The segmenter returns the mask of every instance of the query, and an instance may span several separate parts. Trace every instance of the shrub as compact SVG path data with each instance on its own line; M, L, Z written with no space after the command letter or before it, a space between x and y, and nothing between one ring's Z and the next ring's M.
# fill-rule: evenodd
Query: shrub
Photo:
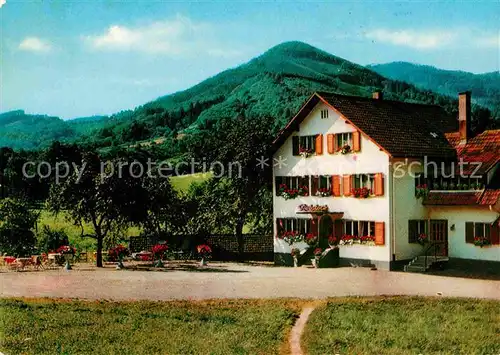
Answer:
M46 252L57 250L60 246L69 244L68 234L62 229L52 229L49 225L44 225L41 232L37 236L37 247L40 252Z

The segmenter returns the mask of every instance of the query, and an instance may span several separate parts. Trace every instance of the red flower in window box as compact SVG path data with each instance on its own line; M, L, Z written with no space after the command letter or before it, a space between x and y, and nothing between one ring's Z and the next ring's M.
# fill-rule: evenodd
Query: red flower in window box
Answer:
M370 196L371 192L371 190L365 187L361 187L363 188L353 188L351 191L351 193L354 197L359 198L367 198Z
M309 189L307 187L302 185L303 186L299 186L298 193L301 196L309 196Z
M299 147L299 155L300 155L305 158L309 157L310 156L313 154L313 150L309 148L301 147Z
M359 238L362 244L363 243L368 243L373 242L375 241L375 237L373 236L366 235L368 236L363 236Z
M338 243L338 239L334 236L333 235L328 238L328 244L331 246L336 246Z
M346 144L344 145L337 150L343 154L349 154L347 153L351 152L351 148L350 145Z
M318 240L317 236L312 233L308 233L305 238L305 242L309 245L311 246L316 244Z
M422 233L417 237L417 242L422 245L426 245L424 244L428 243L428 238L426 234Z

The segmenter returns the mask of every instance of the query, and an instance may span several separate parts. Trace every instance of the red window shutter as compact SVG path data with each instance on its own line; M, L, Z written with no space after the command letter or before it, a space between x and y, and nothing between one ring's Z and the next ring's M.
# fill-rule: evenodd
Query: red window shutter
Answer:
M351 184L352 178L351 180L351 175L344 175L343 178L343 195L346 196L350 196L351 194Z
M359 131L355 131L352 133L353 145L353 151L355 152L359 152L361 147L360 146L361 144L360 133Z
M384 245L385 243L385 223L383 222L375 222L375 244L378 245Z
M319 184L319 176L311 176L311 196L315 196L317 192Z
M319 134L316 136L315 149L317 155L322 155L323 153L323 136L322 134Z
M332 178L332 195L336 197L341 196L340 181L340 176L338 175L333 175Z
M327 137L327 145L328 153L330 154L334 154L336 153L335 144L335 134L328 134Z
M375 196L383 196L384 194L384 177L382 173L378 173L376 174L375 175L375 187L374 192Z
M489 227L491 228L490 233L490 240L492 245L496 245L500 244L500 229L499 225L497 221L496 221Z
M465 226L466 231L465 236L465 242L468 243L474 243L474 233L475 235L474 228L474 223L472 222L466 222Z

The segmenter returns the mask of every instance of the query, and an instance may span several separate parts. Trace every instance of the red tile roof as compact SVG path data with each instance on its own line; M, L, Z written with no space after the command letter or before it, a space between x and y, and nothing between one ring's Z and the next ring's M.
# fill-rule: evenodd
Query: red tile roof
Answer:
M442 192L429 192L428 196L424 199L423 204L426 205L476 205L482 194L482 191L462 192L458 192L448 191Z
M457 192L453 191L431 191L422 203L425 205L495 205L500 199L500 189L486 189L483 191L461 191Z
M465 144L461 144L459 132L447 133L446 136L450 144L456 149L459 159L462 158L464 162L475 163L482 163L478 173L486 173L500 161L500 130L487 130L471 139ZM468 164L464 166L464 174L470 174L475 171L477 164Z
M499 200L500 202L500 189L487 189L481 197L479 201L480 204L485 205L495 205Z
M456 117L450 116L440 106L418 104L395 101L341 95L329 93L315 93L301 109L297 115L291 119L287 125L279 134L274 143L279 146L289 137L294 130L317 104L322 101L330 105L355 126L391 155L395 157L409 157L416 158L426 156L430 158L447 159L456 159L456 151L451 147L444 134L458 129Z

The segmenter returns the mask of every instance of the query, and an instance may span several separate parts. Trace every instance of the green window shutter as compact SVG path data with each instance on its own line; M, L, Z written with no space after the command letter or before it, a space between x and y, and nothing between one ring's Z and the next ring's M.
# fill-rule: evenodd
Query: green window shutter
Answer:
M294 156L298 156L299 154L299 137L297 136L293 136L292 139L292 153Z
M472 222L466 222L465 227L465 242L468 243L474 243L474 223Z

